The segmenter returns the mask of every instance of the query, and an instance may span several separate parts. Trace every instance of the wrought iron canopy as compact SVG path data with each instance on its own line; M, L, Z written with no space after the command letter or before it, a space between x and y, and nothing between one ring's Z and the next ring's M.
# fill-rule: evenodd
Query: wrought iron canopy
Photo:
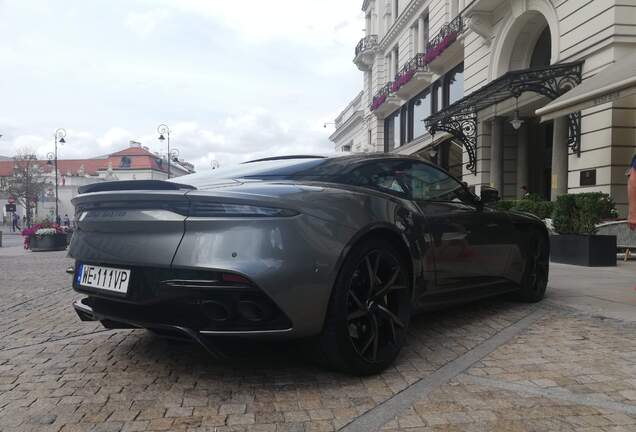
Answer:
M537 68L511 71L444 109L433 114L425 120L426 126L432 135L437 131L446 131L456 139L462 142L469 156L467 167L471 172L476 173L477 121L477 113L486 108L513 97L517 97L526 92L538 93L554 100L581 82L582 61L579 62L565 63ZM575 154L580 155L580 112L569 115L569 132L568 145Z

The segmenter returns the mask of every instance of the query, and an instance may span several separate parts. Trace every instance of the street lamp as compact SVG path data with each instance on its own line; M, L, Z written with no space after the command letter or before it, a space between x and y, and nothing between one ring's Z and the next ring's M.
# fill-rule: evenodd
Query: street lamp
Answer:
M162 124L158 126L157 130L159 134L158 140L163 141L167 141L168 151L167 150L168 158L168 165L167 169L168 173L168 180L171 176L171 172L170 167L171 162L170 143L170 130L168 126L164 124Z
M59 213L58 190L58 153L57 149L59 144L64 144L66 143L65 139L66 133L65 129L60 128L56 130L54 137L55 144L54 153L48 153L47 157L48 159L48 163L50 166L52 161L54 162L55 176L55 222L58 223L59 221Z

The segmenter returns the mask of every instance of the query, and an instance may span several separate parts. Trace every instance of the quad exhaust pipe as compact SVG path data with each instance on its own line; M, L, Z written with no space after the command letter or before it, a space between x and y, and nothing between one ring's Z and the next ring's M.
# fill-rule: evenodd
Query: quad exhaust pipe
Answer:
M254 323L264 322L272 318L273 312L271 306L263 302L256 300L240 300L234 304L218 301L213 301L203 301L201 304L203 311L208 318L217 323L226 322L237 318Z

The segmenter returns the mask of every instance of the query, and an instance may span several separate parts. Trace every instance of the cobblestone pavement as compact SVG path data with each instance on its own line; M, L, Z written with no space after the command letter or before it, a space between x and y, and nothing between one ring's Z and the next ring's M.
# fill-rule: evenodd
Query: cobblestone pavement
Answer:
M141 330L106 331L96 324L79 322L70 305L76 296L70 288L70 278L63 270L72 263L63 253L26 253L15 247L0 251L0 431L137 431L141 430L210 431L327 431L336 430L445 431L544 431L548 430L605 431L636 431L636 324L598 318L547 305L528 305L495 299L414 318L406 348L394 367L379 376L364 378L349 377L320 369L301 357L292 344L239 344L247 350L228 363L216 363L199 346L163 340Z

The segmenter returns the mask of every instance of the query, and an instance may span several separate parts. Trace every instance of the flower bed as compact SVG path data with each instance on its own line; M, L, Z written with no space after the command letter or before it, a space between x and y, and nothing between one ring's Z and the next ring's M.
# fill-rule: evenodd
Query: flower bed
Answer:
M56 224L46 221L24 229L21 233L24 239L24 248L36 251L62 250L66 248L67 242L67 234L66 229Z
M394 93L398 91L400 87L401 87L407 83L412 79L415 74L416 71L413 69L406 71L401 74L397 78L393 83L391 87L391 91Z
M450 31L434 46L429 46L426 53L410 68L399 74L393 82L389 82L385 91L373 99L370 109L373 111L380 107L386 100L388 93L396 93L400 88L411 80L419 67L426 66L440 56L450 45L456 41L460 33L456 31Z
M376 109L380 106L385 102L387 95L385 94L383 94L379 96L375 98L374 98L371 108L372 111Z
M458 33L453 31L449 33L436 45L428 49L425 56L424 61L425 64L429 64L442 54L458 37Z

